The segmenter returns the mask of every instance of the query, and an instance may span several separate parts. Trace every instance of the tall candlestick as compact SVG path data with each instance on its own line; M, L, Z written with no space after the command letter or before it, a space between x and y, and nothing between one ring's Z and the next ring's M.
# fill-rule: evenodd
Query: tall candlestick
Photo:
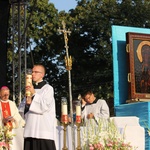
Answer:
M80 136L80 132L81 118L81 104L79 100L76 105L76 118L77 132L77 146L76 150L81 150L81 144L80 139L81 141Z
M64 145L62 149L63 150L68 150L68 149L66 145L66 137L68 122L68 114L67 103L67 99L64 97L62 97L61 100L61 120L63 124L64 128L64 137L63 141Z

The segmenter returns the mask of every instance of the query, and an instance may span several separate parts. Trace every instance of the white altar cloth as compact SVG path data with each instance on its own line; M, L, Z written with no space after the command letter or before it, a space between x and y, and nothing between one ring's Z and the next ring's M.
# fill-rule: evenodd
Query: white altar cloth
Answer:
M15 134L15 138L14 136L11 147L11 150L23 150L23 146L24 142L23 135L24 128L20 128L22 127L15 129L13 129L13 134Z
M133 146L138 148L135 150L145 150L145 133L144 128L139 125L139 118L132 116L134 117L111 117L114 121L121 133L124 133L126 141L131 143L132 147ZM68 150L75 150L77 146L77 136L76 125L75 128L74 133L72 133L71 127L69 124L67 127L66 139L66 143ZM17 134L16 135L13 140L12 150L23 150L23 130L25 129L21 128L17 128L19 129L13 129L13 133ZM55 141L57 150L62 150L63 146L64 135L63 126L56 126L56 139ZM82 137L82 131L84 127L81 127L81 139ZM74 139L74 144L72 144L72 135ZM81 143L82 145L82 142Z
M62 149L64 146L63 139L64 141L64 133L63 126L57 126L56 129L57 129L56 132L56 138L55 142L57 150L62 150ZM76 140L77 142L76 138L77 140L76 135L76 130L74 130L75 132L74 131L74 136L75 140L73 142L75 142L75 144L72 144L72 139L73 134L72 133L71 126L69 125L67 126L66 139L66 145L68 149L69 150L73 150L75 145L76 145Z
M128 142L137 150L145 150L145 133L144 128L140 126L139 122L139 118L134 116L130 116L128 117L112 117L109 119L114 120L114 121L118 129L119 131L120 129L120 133L124 134L126 142ZM57 129L57 136L56 140L57 150L62 150L63 146L63 128L62 126L58 126ZM71 126L68 126L67 129L67 136L66 143L68 150L74 150L72 145L72 141ZM77 138L76 127L75 129L75 137L74 135L75 143L75 149L77 146ZM80 130L81 136L81 140L82 138L82 131L84 127L81 127L81 132Z
M139 122L139 118L134 116L129 116L131 117L111 117L111 120L114 120L114 122L120 131L121 133L125 135L125 138L127 142L130 142L133 147L136 147L136 150L145 150L145 132L144 128L140 126Z

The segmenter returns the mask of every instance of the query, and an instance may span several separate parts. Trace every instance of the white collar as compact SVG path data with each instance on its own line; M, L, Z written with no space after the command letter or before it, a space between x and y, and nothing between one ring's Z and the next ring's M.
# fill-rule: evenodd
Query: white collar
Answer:
M10 101L8 100L4 100L0 99L1 102L6 103Z
M35 85L37 85L41 82L44 80L42 80L40 81L35 83Z

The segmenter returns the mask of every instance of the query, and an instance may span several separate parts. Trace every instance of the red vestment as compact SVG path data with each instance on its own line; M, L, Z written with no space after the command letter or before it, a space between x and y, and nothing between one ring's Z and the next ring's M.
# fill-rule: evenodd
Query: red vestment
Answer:
M7 118L7 117L11 116L11 114L9 102L1 102L2 112L2 114L3 118ZM12 127L12 124L10 120L9 122L8 122L5 124L3 125L9 125L7 126Z

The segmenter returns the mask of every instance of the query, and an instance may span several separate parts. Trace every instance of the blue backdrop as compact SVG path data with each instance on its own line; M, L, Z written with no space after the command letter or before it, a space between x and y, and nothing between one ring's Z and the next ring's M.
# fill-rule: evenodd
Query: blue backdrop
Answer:
M129 32L143 33L150 34L150 29L143 28L129 27L123 26L119 26L113 25L112 28L112 38L113 58L113 65L114 85L114 104L115 112L116 116L135 116L139 117L140 125L144 127L145 129L145 150L150 150L150 138L147 132L146 126L149 126L150 128L150 101L149 103L150 99L148 102L139 102L127 104L126 101L127 99L128 101L128 85L127 74L128 76L127 67L127 63L126 44L126 33Z

